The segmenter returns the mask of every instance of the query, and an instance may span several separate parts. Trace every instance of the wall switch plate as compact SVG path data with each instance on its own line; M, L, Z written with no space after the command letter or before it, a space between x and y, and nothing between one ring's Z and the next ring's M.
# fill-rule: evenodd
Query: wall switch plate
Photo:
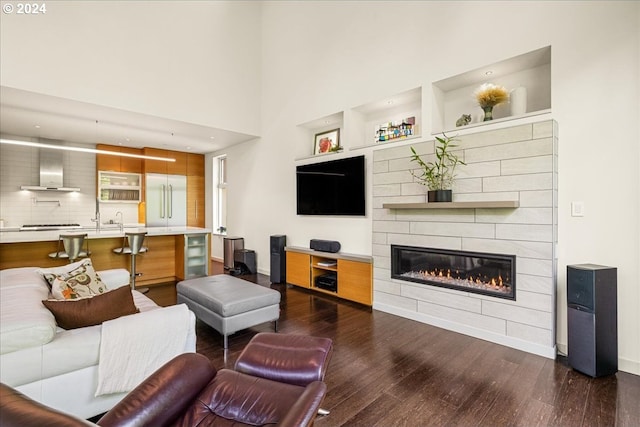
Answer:
M583 217L584 215L584 202L580 201L576 201L578 202L572 202L571 205L571 216L574 217Z

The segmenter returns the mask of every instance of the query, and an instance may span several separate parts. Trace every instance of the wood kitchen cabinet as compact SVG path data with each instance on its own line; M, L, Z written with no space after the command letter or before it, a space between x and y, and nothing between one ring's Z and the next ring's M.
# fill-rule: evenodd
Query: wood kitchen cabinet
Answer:
M142 149L114 146L103 144L98 144L97 149L165 158L175 158L176 162L169 162L100 154L96 155L97 183L97 188L100 188L99 172L121 172L145 174L150 173L187 176L187 225L205 228L205 162L204 155L146 147ZM146 180L144 174L139 185L140 196L136 200L146 202ZM144 215L139 215L139 222L145 222ZM146 209L142 206L142 212Z
M200 154L187 153L187 225L197 227L205 227L205 182L204 173L205 169L204 156Z
M142 173L142 159L138 158L126 157L120 157L121 172ZM134 148L126 147L120 147L122 153L133 154L142 154L142 150Z
M152 160L144 159L143 165L144 173L155 173L187 176L187 153L183 152L144 147L143 154L147 156L166 158L173 158L177 160L174 162L168 162L157 160Z
M138 158L127 157L103 154L96 154L96 167L97 171L125 172L128 173L142 173L142 159ZM104 144L97 144L96 149L116 152L121 153L136 154L140 155L144 152L140 149L108 145Z
M96 154L96 167L97 171L104 171L121 172L120 156L102 154ZM116 152L120 153L120 147L113 146L101 144L97 144L95 149Z
M98 190L98 196L105 200L100 193L101 184L100 179L100 172L106 172L129 173L138 174L142 173L142 159L138 158L126 157L116 155L100 154L96 154L96 182ZM95 149L123 153L143 155L142 149L126 147L115 146L104 144L97 144ZM138 192L142 190L143 182L139 182ZM141 199L140 194L136 199Z

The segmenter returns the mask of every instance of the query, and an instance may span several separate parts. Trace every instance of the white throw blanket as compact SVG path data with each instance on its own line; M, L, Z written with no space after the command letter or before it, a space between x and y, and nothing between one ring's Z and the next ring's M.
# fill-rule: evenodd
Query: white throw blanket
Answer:
M103 323L100 350L98 384L96 396L113 393L130 391L152 373L172 358L185 352L187 337L189 333L190 321L189 311L185 304L180 304L121 317Z

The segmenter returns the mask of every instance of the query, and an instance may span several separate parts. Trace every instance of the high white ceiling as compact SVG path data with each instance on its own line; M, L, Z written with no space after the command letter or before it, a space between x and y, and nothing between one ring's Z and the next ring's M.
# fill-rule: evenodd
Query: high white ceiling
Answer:
M21 90L0 85L0 134L31 138L42 138L94 145L100 143L138 148L149 147L198 153L207 153L216 151L228 146L248 141L257 137L251 135L127 111Z

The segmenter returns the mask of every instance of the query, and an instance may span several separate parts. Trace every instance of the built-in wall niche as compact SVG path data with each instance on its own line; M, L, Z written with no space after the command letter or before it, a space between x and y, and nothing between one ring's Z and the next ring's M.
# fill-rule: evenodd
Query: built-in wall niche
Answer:
M504 121L542 114L549 113L551 108L551 46L539 49L448 78L432 83L433 97L431 134L436 134ZM514 114L513 110L514 104L510 102L496 106L493 111L493 120L484 122L484 113L477 103L474 92L482 83L491 83L505 87L510 92L520 87L526 88L526 111ZM456 121L464 114L471 114L471 122L466 127L456 127Z
M320 154L314 153L315 141L315 135L336 129L339 129L339 143L340 147L345 147L344 122L344 113L343 111L329 115L300 124L296 128L296 137L298 140L297 149L295 160L301 160L317 156L329 156L338 152L332 152Z
M422 86L410 90L386 97L351 109L348 113L348 127L350 146L353 149L361 148L397 142L420 137L422 126Z

